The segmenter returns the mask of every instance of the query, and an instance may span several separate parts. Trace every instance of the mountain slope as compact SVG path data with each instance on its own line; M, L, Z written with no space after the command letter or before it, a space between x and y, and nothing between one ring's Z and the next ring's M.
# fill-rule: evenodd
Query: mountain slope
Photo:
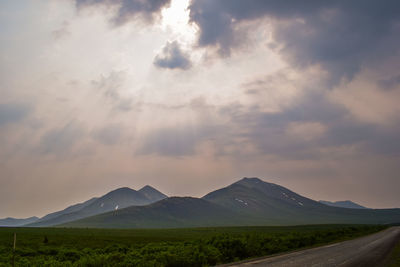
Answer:
M202 199L187 197L171 197L146 206L135 206L91 217L61 225L64 227L83 227L106 228L164 228L187 227L214 226L227 226L244 224L247 221L234 212Z
M297 194L281 186L274 184L265 182L257 178L243 178L243 179L229 186L210 193L202 198L241 214L244 216L248 215L257 217L259 221L264 224L270 224L281 225L329 223L387 223L400 221L400 209L393 209L371 210L367 209L363 210L348 209L328 206Z
M49 220L65 214L67 214L78 211L83 208L89 205L98 199L99 198L92 198L92 199L85 201L86 202L76 204L68 207L63 210L55 212L48 214L36 221L36 223L37 223Z
M62 212L58 215L46 220L42 220L39 222L28 225L30 226L39 227L47 226L51 226L99 214L131 206L139 206L151 204L157 200L166 196L153 188L149 189L143 189L144 193L131 189L127 187L123 187L112 191L99 198L92 199L88 201L83 205L79 206L80 208L72 211L68 213ZM149 195L149 198L145 195ZM76 205L72 207L76 207Z
M346 208L359 209L367 209L367 208L349 200L343 201L339 201L333 202L321 200L319 202L326 205L336 207Z
M62 215L51 220L51 225L58 225L70 227L132 228L161 228L184 227L264 225L282 225L351 223L356 224L380 224L400 222L400 209L384 209L380 210L368 209L351 209L328 206L300 195L284 187L274 184L265 182L257 178L243 178L243 179L226 187L207 194L202 199L186 197L174 197L165 199L146 205L146 201L150 202L158 197L163 197L153 188L145 187L138 191L127 188L122 188L115 190L96 200L89 205L76 212Z
M137 191L143 194L146 198L154 202L167 198L168 196L164 194L152 187L148 185L145 186L139 190Z
M308 211L324 208L325 205L299 195L281 186L274 184L265 182L257 178L243 178L243 179L229 186L212 192L204 196L203 199L210 201L245 215L250 215L258 217L262 222L270 224L294 224L303 222L303 214Z
M9 217L4 219L0 219L0 226L13 227L22 226L26 224L32 223L38 220L40 218L33 216L35 217L31 217L23 219L18 219Z

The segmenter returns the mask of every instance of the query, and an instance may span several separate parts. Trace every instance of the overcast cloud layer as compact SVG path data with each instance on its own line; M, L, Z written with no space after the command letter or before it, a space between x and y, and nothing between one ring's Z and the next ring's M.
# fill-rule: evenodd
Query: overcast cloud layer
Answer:
M39 216L122 186L137 188L149 184L169 195L185 195L200 196L244 177L256 177L285 186L314 200L350 200L374 208L399 207L400 139L400 5L397 1L344 1L198 0L110 1L106 0L16 1L7 0L0 3L0 172L0 217L18 217Z

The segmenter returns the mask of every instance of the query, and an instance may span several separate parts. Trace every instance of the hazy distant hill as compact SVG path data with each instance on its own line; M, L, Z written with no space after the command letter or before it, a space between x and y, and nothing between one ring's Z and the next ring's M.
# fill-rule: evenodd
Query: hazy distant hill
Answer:
M285 225L308 224L343 223L378 224L400 222L400 209L384 209L380 210L366 209L349 209L328 206L295 193L281 186L263 181L257 178L244 178L236 183L208 194L201 199L193 198L168 198L150 205L139 207L131 207L103 214L64 224L61 226L76 227L126 228L155 228L209 226L238 225Z
M99 214L114 210L116 210L131 206L140 206L147 205L168 197L150 186L146 186L138 191L125 187L114 190L99 198L94 198L83 203L72 206L62 211L47 215L39 221L27 226L51 226Z
M367 208L351 201L350 200L342 201L331 202L329 201L320 200L319 202L326 205L331 206L344 208L361 209L367 209Z
M0 226L4 226L11 227L21 226L26 224L35 222L36 221L40 218L36 217L31 217L23 219L19 219L8 217L9 218L1 219L0 220Z
M76 204L68 207L63 210L51 213L43 217L36 221L36 223L49 220L55 218L64 214L67 214L78 211L83 208L89 205L98 199L99 198L92 198L92 199L85 201L86 202Z

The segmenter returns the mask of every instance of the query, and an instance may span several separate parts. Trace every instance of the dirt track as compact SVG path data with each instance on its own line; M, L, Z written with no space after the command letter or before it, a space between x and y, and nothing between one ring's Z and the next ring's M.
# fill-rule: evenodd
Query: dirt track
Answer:
M392 227L375 234L351 240L311 249L304 250L277 256L264 258L237 264L232 264L227 266L269 266L274 267L311 266L315 267L324 266L338 266L349 267L358 266L362 267L377 266L381 266L395 244L400 241L400 227Z

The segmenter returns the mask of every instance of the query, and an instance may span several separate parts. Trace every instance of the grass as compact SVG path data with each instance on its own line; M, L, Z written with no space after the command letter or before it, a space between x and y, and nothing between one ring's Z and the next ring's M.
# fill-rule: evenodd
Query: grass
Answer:
M400 240L396 246L395 246L390 255L388 260L387 267L400 267Z
M13 233L17 233L17 247L15 255L16 266L205 266L231 262L244 259L262 256L349 239L379 231L385 228L384 226L352 225L308 225L304 226L270 227L228 227L206 228L170 229L86 229L60 228L0 228L0 266L10 266L12 259L12 253Z

